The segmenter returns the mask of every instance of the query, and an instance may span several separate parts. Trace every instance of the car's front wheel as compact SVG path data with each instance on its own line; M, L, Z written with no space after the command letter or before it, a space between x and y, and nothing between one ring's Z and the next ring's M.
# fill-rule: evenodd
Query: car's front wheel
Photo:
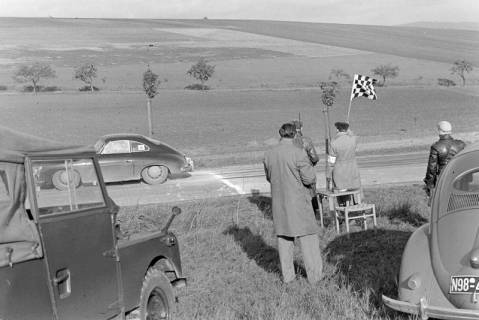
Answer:
M153 268L151 268L147 273L144 279L140 299L140 307L139 305L140 320L157 320L164 319L168 320L171 319L175 308L173 291L169 280L161 270Z
M52 177L52 183L56 189L61 190L68 190L68 188L76 188L80 186L81 180L80 175L77 171L73 170L68 171L68 173L64 170L59 170L54 173Z
M166 166L158 165L154 165L156 166L152 166L144 168L141 174L143 180L148 184L159 184L163 183L167 180L169 172L169 170Z

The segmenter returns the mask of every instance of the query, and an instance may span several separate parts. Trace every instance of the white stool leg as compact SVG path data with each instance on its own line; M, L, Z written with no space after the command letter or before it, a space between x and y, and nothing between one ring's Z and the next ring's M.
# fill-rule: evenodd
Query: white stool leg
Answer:
M349 227L349 212L347 206L345 209L346 230L348 234L350 230Z
M339 211L335 210L335 215L336 229L338 234L340 233L339 222L338 216L338 212Z
M363 219L364 229L367 230L367 222L366 211L363 211Z

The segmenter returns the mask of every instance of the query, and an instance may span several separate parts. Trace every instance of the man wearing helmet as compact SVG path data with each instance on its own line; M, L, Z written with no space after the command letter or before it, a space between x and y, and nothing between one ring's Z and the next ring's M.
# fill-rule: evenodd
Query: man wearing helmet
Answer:
M431 196L431 191L435 188L437 181L442 169L444 168L449 161L453 157L465 147L465 143L461 140L455 139L451 136L452 128L451 124L447 121L440 121L437 126L440 139L431 146L429 158L426 175L424 179L426 192L428 196Z

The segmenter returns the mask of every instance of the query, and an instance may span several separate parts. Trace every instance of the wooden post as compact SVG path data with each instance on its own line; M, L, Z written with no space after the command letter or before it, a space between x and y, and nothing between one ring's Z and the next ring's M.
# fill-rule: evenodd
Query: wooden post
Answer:
M151 103L151 99L148 99L147 104L147 108L148 126L148 136L151 137L152 137L152 120Z
M329 108L327 105L323 110L324 117L325 123L325 155L326 165L325 172L326 184L325 188L328 192L330 189L331 184L331 180L328 176L329 170L330 172L330 167L328 159L329 153L330 136L329 115Z

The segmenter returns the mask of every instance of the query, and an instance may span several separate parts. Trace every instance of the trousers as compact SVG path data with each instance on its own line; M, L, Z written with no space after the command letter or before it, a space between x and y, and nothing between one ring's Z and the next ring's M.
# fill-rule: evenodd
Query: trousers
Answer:
M312 234L310 235L296 237L300 244L307 276L308 282L314 284L322 278L322 260L319 245L319 239L317 234ZM277 236L278 244L278 249L283 280L286 283L295 280L295 274L293 257L294 243L295 237Z

